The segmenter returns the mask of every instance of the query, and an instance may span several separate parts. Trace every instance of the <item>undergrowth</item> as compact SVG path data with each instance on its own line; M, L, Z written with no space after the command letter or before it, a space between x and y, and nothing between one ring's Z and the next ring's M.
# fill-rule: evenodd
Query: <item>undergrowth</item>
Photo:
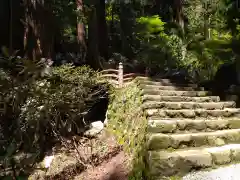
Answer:
M142 102L141 90L138 86L137 81L127 87L120 89L112 89L111 92L110 102L107 115L108 119L108 130L114 134L118 142L118 143L122 145L124 150L130 157L129 162L130 167L132 171L129 176L129 180L139 180L144 179L145 169L144 157L145 153L145 139L146 129L147 123L146 118L141 108Z
M0 174L0 179L6 176L8 176L16 179L20 174L28 175L34 168L35 164L41 161L45 156L46 152L50 151L56 144L63 143L69 138L77 134L81 136L88 127L90 123L91 114L95 114L92 107L104 98L107 98L107 92L108 88L103 84L98 82L97 72L86 66L82 66L76 67L72 65L68 64L57 67L53 67L49 73L44 72L48 69L46 60L35 61L28 59L16 57L15 54L11 55L6 51L3 57L0 57L0 100L3 102L0 102L0 162L1 169ZM32 158L31 162L25 161L26 158L21 158L21 160L16 160L21 155L31 154ZM1 108L1 104L3 104L4 108Z

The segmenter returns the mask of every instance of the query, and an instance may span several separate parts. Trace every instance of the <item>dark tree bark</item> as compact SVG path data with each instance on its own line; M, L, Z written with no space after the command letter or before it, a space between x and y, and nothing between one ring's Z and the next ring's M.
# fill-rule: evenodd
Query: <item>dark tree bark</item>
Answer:
M1 39L0 43L0 47L5 46L9 46L8 37L9 37L8 33L9 35L9 18L10 20L9 15L9 2L5 0L4 1L0 1L0 20L2 25L3 25L0 31L1 32L0 35L0 39Z
M78 13L77 22L77 38L78 44L80 47L80 51L82 54L82 60L85 61L87 49L85 37L85 28L83 20L84 16L84 7L83 0L76 0L77 9Z
M184 32L185 26L183 13L182 4L183 3L182 0L175 0L174 3L176 15L176 20L179 25L181 28L184 34Z
M97 25L99 41L100 43L98 45L99 53L100 57L104 58L106 61L108 58L108 38L106 18L106 14L105 9L106 11L105 4L105 0L98 0L96 5L97 21Z
M33 60L38 59L44 56L46 58L51 58L52 56L53 47L54 27L54 17L52 13L50 4L45 3L44 0L40 1L26 0L24 0L25 15L24 28L24 43L25 57L27 57L33 59Z
M99 44L98 35L98 28L96 10L93 6L89 15L88 26L88 63L92 68L97 69L100 67L99 59L99 55L98 42Z
M21 6L21 0L1 0L0 3L0 20L2 24L2 26L0 30L0 49L3 45L4 46L8 48L10 52L12 52L16 49L17 50L21 50L22 48L22 38L23 28L22 24L20 20L23 16L23 9Z
M134 15L131 8L129 4L121 3L120 4L120 15L119 13L120 22L121 42L122 46L121 50L123 55L129 58L132 58L133 54L131 47L132 39L133 30L134 18L135 20Z

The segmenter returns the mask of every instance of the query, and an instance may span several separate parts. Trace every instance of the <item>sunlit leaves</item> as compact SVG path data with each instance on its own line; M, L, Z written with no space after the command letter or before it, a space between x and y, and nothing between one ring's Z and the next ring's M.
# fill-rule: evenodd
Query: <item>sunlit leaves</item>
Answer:
M165 24L160 18L158 15L153 15L155 16L147 17L141 17L137 19L137 21L143 30L150 34L151 33L159 33L163 32L164 28L164 24Z

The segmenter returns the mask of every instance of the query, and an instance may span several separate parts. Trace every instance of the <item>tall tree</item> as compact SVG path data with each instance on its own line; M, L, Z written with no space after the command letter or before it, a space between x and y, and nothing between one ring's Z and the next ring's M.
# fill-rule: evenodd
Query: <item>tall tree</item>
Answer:
M176 21L179 25L181 28L184 34L185 25L184 21L183 8L183 0L174 0L174 4L175 14L176 18L175 16Z
M88 64L90 64L94 69L98 69L100 66L99 60L100 62L99 55L99 49L98 42L99 44L98 33L98 27L97 18L96 7L93 5L90 6L90 11L88 19L88 62L89 60Z
M80 45L80 50L82 55L82 59L85 60L86 56L87 48L85 37L85 33L84 18L84 7L83 0L76 0L77 10L77 40L79 47Z
M106 18L106 13L105 0L98 0L96 4L97 22L98 34L99 42L98 47L99 51L99 55L106 60L107 58L108 60L108 38Z
M43 1L38 0L34 1L35 0L24 0L24 4L23 2L25 12L24 31L24 42L25 56L26 56L32 59L38 59L43 56L47 58L51 58L52 54L53 39L54 27L54 18L52 13L51 4L42 0Z

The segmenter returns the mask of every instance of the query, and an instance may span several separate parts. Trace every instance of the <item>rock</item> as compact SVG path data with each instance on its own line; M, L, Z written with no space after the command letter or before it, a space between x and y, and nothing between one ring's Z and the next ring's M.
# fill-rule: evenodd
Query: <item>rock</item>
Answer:
M184 151L180 153L180 155L183 159L183 161L190 163L192 167L208 167L212 166L212 158L210 153L202 151L192 150L188 150L190 151Z
M208 137L208 143L212 145L219 146L225 145L225 141L223 139L215 137L215 136L211 137Z
M45 167L43 168L49 168L54 158L54 155L50 155L52 156L46 156L43 161L43 164L41 164Z
M177 163L180 159L180 156L176 153L171 154L158 152L156 151L149 151L147 157L148 164L150 172L149 171L150 176L159 176L157 177L164 175L168 176L173 174L176 172L176 168L175 167Z
M177 172L181 172L182 173L187 172L192 169L198 167L211 167L212 165L212 159L211 154L205 151L197 150L187 150L185 151L167 152L161 151L163 152L151 151L148 154L148 164L150 168L150 175L153 176L158 176L158 177L162 175L169 176L176 174Z
M231 149L231 156L232 160L236 161L240 161L240 148L239 144L235 144L236 148Z
M191 110L182 110L182 113L183 117L190 118L194 118L196 116L195 111Z
M229 123L229 121L227 120L221 119L221 124L220 122L220 118L218 122L218 120L207 121L209 122L206 123L208 128L213 129L220 129L227 128L227 127Z
M217 147L215 148L210 148L209 147L208 152L211 153L213 160L214 163L218 165L223 165L221 164L229 163L231 160L231 151L230 149L226 149Z
M201 130L206 129L206 125L205 121L201 120L203 121L196 121L198 122L193 121L188 124L186 128L188 129L192 129Z
M93 137L100 133L103 129L104 128L104 124L100 121L94 121L96 122L92 122L90 125L90 129L85 132L84 135L88 136Z
M158 110L156 109L148 109L146 110L147 114L147 115L151 116L158 112Z
M167 121L159 120L150 120L148 124L148 131L154 133L170 132L174 132L172 131L176 130L177 126L177 123L173 121L171 121L165 120Z
M234 119L230 121L229 122L229 128L233 128L232 129L236 128L240 128L240 120L238 119Z
M178 121L178 126L179 130L185 130L186 127L188 123L185 121Z
M171 145L171 140L170 136L165 134L160 133L158 134L153 134L148 136L147 141L149 151L150 150L162 149L167 148Z
M185 143L187 143L191 141L191 134L179 134L175 135L172 135L172 138L171 147L176 148L178 148L180 144L187 142Z

